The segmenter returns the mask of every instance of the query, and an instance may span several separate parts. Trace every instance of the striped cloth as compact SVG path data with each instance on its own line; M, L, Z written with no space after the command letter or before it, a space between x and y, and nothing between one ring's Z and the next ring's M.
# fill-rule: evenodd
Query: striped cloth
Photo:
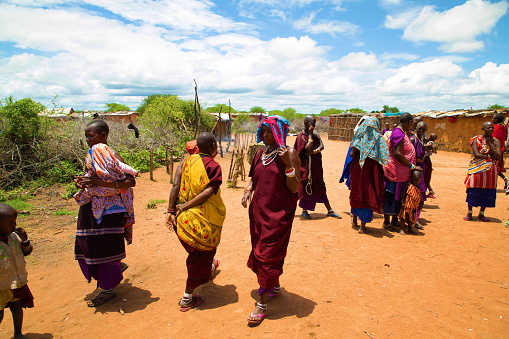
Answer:
M409 217L409 220L412 224L416 222L416 217L420 202L421 202L421 192L420 187L416 186L412 184L409 184L406 194L405 202L404 204L404 208L401 209L400 214L400 218L405 218L405 214L408 213Z
M475 188L496 189L498 172L495 163L492 158L488 159L478 159L472 154L470 161L466 179L465 180L465 184L467 188ZM483 136L479 135L472 138L470 142L471 147L475 141L479 151L479 153L492 156L492 151L486 143Z

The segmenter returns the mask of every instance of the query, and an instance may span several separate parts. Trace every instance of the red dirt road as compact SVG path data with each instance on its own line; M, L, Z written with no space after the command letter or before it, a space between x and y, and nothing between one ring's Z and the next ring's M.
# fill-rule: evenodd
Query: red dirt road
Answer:
M73 256L75 216L54 217L54 210L64 209L78 210L73 200L65 201L54 195L41 195L34 199L34 211L29 217L20 217L18 223L26 227L35 245L34 253L28 258L29 285L35 297L36 308L25 310L24 333L30 338L123 338L146 337L162 338L193 337L199 338L294 337L351 338L468 337L509 338L509 229L503 225L509 217L509 199L500 188L496 208L486 210L491 222L462 221L466 211L464 179L469 158L467 154L440 152L432 157L434 168L432 183L438 197L427 201L421 217L426 229L413 236L403 236L380 229L383 218L377 215L369 226L371 234L359 234L351 227L347 187L338 183L348 146L347 142L329 141L325 138L324 173L331 205L344 217L340 220L325 217L325 207L320 205L310 221L296 217L281 282L283 287L282 295L270 302L268 316L258 328L246 326L246 317L253 310L258 288L255 275L246 267L250 246L248 212L240 204L243 188L233 189L222 186L222 195L227 207L227 215L217 256L222 262L216 279L197 290L205 297L205 304L185 313L179 311L177 303L183 292L186 276L185 263L186 253L175 236L165 226L165 203L154 209L145 209L149 199L167 199L171 186L164 169L157 169L154 183L144 173L135 189L136 224L133 244L127 247L127 261L130 265L113 301L96 309L87 307L85 302L93 295L95 283L87 284ZM8 310L0 328L0 338L12 336L12 319ZM230 163L230 157L219 159L225 179Z

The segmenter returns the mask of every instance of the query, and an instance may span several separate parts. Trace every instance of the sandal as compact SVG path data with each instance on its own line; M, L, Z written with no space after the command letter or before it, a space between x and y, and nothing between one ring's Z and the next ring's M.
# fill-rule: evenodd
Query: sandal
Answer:
M202 296L198 295L193 295L190 302L183 305L179 302L180 310L180 311L185 312L193 308L194 308L204 302L204 298Z
M88 307L97 307L102 305L116 297L116 293L114 291L110 293L103 291L102 290L99 294L86 303Z
M338 214L336 213L332 210L330 211L328 211L327 216L330 217L334 217L339 219L343 218Z
M220 261L214 258L213 260L212 267L211 275L210 280L212 280L213 279L216 272L220 264Z
M424 230L424 226L420 225L421 224L416 223L413 227L420 230Z
M486 222L490 222L488 221L490 220L483 215L478 215L478 217L477 217L479 221Z
M305 219L311 219L311 215L307 212L303 212L301 215L301 217L303 217Z
M433 193L429 193L426 197L435 199L436 197Z
M255 314L251 313L247 320L249 324L258 325L263 321L266 316L266 314L265 313ZM265 312L267 309L267 304L262 304L258 302L256 304L256 308L261 310Z
M464 217L463 220L466 221L471 221L472 219L472 215L470 215L466 214L468 215Z

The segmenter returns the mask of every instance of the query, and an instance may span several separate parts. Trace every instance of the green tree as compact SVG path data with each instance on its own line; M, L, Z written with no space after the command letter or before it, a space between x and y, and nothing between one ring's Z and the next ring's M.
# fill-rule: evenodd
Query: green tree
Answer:
M282 116L283 112L280 110L272 110L267 113L270 115L278 115Z
M339 114L344 113L344 111L339 109L333 108L328 108L330 109L323 110L318 114L321 116L329 116L335 114Z
M492 110L498 110L507 109L507 107L497 104L492 104L494 105L490 105L487 109Z
M171 96L170 94L152 94L143 99L142 103L136 110L140 115L140 117L144 113L147 106L153 101L157 98Z
M14 101L12 96L0 102L0 125L2 129L3 135L16 144L25 144L38 137L41 124L39 113L45 109L43 105L34 101L30 98L26 98Z
M284 109L281 114L281 116L285 118L290 122L294 120L295 118L296 110L293 108L289 108L291 107Z
M240 133L251 132L255 130L256 128L255 123L251 122L250 118L248 114L238 114L233 121L232 126L232 133L235 134Z
M105 108L109 108L104 112L111 112L126 111L130 111L130 108L127 106L122 104L114 103L106 103L105 106Z
M383 113L396 113L400 112L398 108L396 107L389 107L388 105L384 105L382 110L380 111Z
M237 111L232 107L231 109L228 105L224 104L217 104L213 106L206 108L205 111L211 113L220 113L218 112L224 113L228 113L229 111L232 113L237 113Z
M346 114L346 112L351 113L365 113L367 112L359 108L349 108L351 109L346 109L345 112Z
M251 107L249 112L252 113L265 113L265 111L262 107L258 106L255 106Z

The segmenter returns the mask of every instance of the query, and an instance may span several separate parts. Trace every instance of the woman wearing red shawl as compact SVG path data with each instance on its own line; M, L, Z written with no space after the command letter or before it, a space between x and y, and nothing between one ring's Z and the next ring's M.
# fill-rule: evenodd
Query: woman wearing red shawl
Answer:
M384 228L389 228L392 223L393 227L398 225L398 221L397 217L400 213L401 199L404 193L404 188L405 184L410 178L411 171L415 169L422 171L421 167L415 165L416 159L415 150L407 135L413 125L413 119L411 113L403 113L400 117L400 124L394 128L390 135L388 142L389 154L389 160L387 166L384 166L385 188L383 204L384 214ZM390 225L390 216L392 216L392 221Z
M493 117L494 131L492 135L494 138L498 139L500 143L501 151L502 156L500 160L497 161L497 168L498 174L503 180L504 178L505 184L504 189L508 191L509 185L509 179L505 177L504 172L506 172L504 165L503 157L508 130L506 125L503 124L504 116L499 113Z
M260 287L259 291L260 301L256 303L256 307L247 320L250 324L259 325L266 315L268 298L277 296L281 290L279 282L279 277L282 273L297 203L297 191L301 184L300 179L300 170L301 165L299 156L294 149L286 145L286 139L289 124L287 120L279 116L270 116L260 123L257 133L257 142L263 141L266 147L258 151L252 163L249 175L251 179L242 199L242 204L245 208L250 201L249 212L251 240L252 249L247 265L256 274Z
M472 220L473 207L480 207L480 211L477 219L484 222L490 221L484 215L485 207L495 207L497 180L497 169L496 162L501 159L502 155L499 139L493 138L494 124L488 121L483 123L483 127L484 135L480 135L473 137L470 141L473 153L470 161L465 184L467 188L468 215L464 217L465 222Z

